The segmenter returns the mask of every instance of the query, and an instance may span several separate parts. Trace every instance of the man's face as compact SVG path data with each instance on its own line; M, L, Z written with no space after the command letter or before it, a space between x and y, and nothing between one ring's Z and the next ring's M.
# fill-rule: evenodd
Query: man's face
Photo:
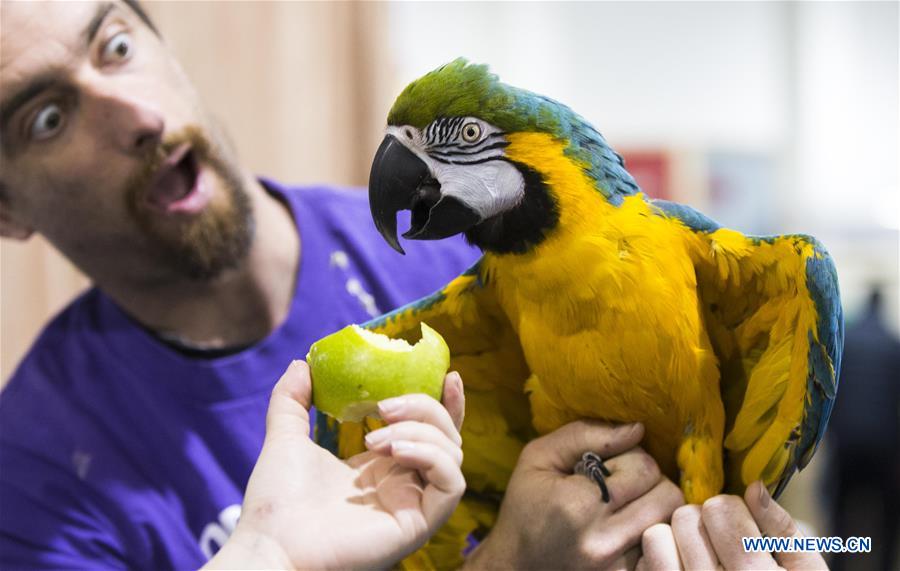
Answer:
M252 212L242 177L226 140L202 110L195 92L165 45L127 5L117 2L3 2L0 54L0 148L2 162L0 205L7 235L37 230L91 276L102 279L119 279L144 284L180 277L208 279L241 262L252 239Z

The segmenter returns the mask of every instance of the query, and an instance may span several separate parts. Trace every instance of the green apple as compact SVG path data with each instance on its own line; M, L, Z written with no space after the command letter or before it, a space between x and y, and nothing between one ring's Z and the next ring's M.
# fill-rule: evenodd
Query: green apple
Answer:
M341 421L360 421L366 416L378 417L376 403L387 398L413 393L425 393L440 401L443 388L443 380L449 365L449 348L441 335L423 322L421 326L422 337L414 346L402 339L392 339L384 335L372 332L355 325L350 325L313 343L307 356L312 378L313 402L317 409Z

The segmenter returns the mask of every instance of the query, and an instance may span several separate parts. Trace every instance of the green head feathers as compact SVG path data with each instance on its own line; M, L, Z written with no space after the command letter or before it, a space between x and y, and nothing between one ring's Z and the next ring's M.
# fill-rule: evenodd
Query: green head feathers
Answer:
M598 182L598 189L614 204L619 204L622 195L640 191L630 174L625 171L621 157L610 148L598 131L570 108L549 98L518 88L501 83L496 75L490 73L487 66L471 64L461 57L410 83L397 98L388 116L388 126L409 125L422 129L439 117L477 117L507 132L545 132L567 142L566 154L586 166L587 173Z
M531 130L552 132L560 126L559 112L561 108L571 113L569 109L556 102L530 92L501 83L495 74L490 73L486 65L469 64L464 58L459 58L410 83L398 97L388 117L388 125L411 125L421 129L439 117L468 116L478 117L508 132Z

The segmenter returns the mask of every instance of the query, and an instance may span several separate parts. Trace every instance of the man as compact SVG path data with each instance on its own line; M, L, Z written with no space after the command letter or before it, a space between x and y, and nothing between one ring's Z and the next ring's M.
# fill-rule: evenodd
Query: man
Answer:
M47 326L12 378L0 401L0 567L199 567L225 543L241 511L244 490L263 443L266 408L273 383L289 361L305 354L312 341L350 322L358 322L437 288L473 261L474 252L454 241L410 245L406 259L397 258L374 233L363 194L324 188L290 189L256 178L240 167L219 127L209 118L185 75L137 4L118 2L3 2L0 65L3 172L0 178L0 234L18 240L39 231L96 283ZM576 422L530 444L522 455L496 527L468 561L472 565L626 566L636 562L642 532L653 524L667 521L682 499L678 490L637 446L643 429ZM567 470L585 450L598 450L609 459L612 504L601 503L597 486ZM269 497L295 499L297 490L272 490ZM260 461L268 474L279 461L264 454ZM312 521L326 520L327 514L301 512ZM300 492L313 496L320 492L306 485Z

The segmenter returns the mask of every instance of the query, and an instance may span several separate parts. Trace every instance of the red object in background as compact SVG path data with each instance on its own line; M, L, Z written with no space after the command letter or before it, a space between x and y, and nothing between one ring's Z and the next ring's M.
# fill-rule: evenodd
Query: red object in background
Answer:
M652 198L671 199L671 190L669 186L669 159L666 153L661 151L626 151L621 153L625 163L625 167L634 178L645 194Z

